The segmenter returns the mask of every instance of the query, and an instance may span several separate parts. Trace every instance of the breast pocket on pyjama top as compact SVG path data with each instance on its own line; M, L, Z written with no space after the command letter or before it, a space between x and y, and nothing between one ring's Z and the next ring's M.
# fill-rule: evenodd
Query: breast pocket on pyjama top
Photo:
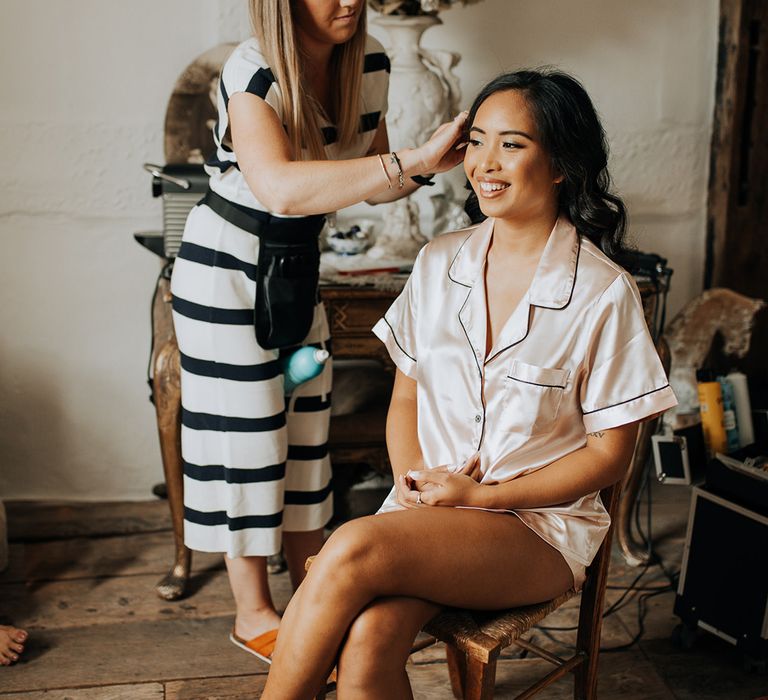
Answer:
M570 372L566 369L542 367L514 360L509 367L504 386L505 397L504 404L506 413L504 423L508 426L510 431L532 436L549 432L553 429L567 384Z

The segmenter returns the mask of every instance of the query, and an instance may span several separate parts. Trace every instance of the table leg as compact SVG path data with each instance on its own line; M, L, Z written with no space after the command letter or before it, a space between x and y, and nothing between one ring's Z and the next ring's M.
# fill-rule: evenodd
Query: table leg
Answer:
M161 452L169 505L172 519L175 549L175 558L172 568L157 584L156 589L160 597L167 600L176 600L184 595L189 579L191 567L191 551L184 544L183 475L180 438L181 421L180 358L172 323L170 300L170 282L163 277L159 282L154 304L154 349L152 361L154 381L153 390Z

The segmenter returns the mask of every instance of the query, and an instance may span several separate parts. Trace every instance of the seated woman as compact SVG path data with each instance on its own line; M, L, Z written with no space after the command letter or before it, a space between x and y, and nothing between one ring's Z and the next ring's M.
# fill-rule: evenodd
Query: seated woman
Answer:
M464 168L486 220L478 226L437 237L421 251L405 289L373 331L384 341L398 370L387 423L387 441L396 484L378 514L346 523L330 537L286 610L263 699L280 700L312 698L338 663L338 698L412 698L405 665L412 642L422 626L444 606L497 609L545 601L581 584L610 523L598 491L622 478L633 451L638 422L673 406L676 402L648 332L638 291L630 275L608 257L620 248L626 220L622 201L608 192L606 137L584 87L564 73L526 71L502 75L484 88L470 109Z

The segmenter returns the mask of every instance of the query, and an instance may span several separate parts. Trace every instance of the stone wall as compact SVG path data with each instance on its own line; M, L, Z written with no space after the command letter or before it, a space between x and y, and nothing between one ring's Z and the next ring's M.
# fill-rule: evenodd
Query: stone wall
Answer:
M95 0L4 0L0 9L0 59L4 68L0 91L0 145L4 166L0 172L0 297L0 496L5 498L142 499L162 476L152 407L144 380L150 340L149 306L159 261L132 241L133 232L159 229L161 208L150 196L150 177L140 168L145 161L162 162L164 109L177 76L195 56L221 42L243 39L249 32L244 0L136 0L118 3ZM665 255L674 269L671 311L700 292L703 268L705 191L714 84L717 22L717 0L651 0L641 3L618 3L607 0L489 0L443 13L443 26L428 30L424 44L462 53L458 71L466 104L482 83L504 69L552 63L580 77L598 105L612 143L615 180L630 206L633 236L638 247Z

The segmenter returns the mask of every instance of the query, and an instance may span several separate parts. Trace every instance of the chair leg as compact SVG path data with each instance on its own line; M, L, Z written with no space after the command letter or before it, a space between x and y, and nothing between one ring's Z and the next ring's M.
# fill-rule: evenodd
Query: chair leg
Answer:
M590 598L585 606L583 602L580 615L579 628L577 636L577 649L586 656L585 661L574 670L574 700L594 700L597 696L598 667L599 659L602 621L601 617L604 597L604 589L594 592L585 587L582 595Z
M471 657L466 657L466 682L464 694L464 700L492 700L495 688L496 664L496 658L486 663Z
M447 643L446 648L446 655L450 681L452 690L454 697L460 699L464 697L464 689L466 682L466 655Z
M596 700L598 662L596 656L590 655L581 666L574 671L574 700Z
M574 700L594 700L597 696L598 664L599 660L602 620L602 616L610 558L612 532L609 531L593 564L599 568L589 576L582 591L576 646L578 651L586 655L585 661L574 670ZM613 504L611 504L608 512L613 512ZM615 491L610 498L618 497Z
M451 686L454 697L465 700L492 700L495 688L496 664L496 654L487 662L481 661L458 650L450 644L446 644L446 656Z

